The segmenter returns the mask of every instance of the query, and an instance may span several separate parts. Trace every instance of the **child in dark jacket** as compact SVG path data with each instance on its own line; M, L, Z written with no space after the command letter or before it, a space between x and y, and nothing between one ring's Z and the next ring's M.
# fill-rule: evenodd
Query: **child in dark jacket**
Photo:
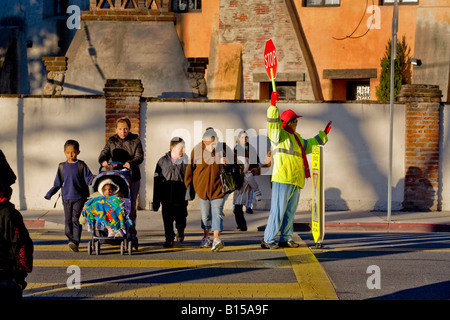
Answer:
M81 237L82 227L79 222L81 212L89 194L89 186L95 177L91 172L87 165L83 161L76 159L80 152L79 143L74 140L67 140L64 146L64 151L67 161L60 164L55 178L53 187L45 194L45 199L49 200L61 187L61 193L65 216L65 233L69 241L69 246L74 252L78 252L78 247Z
M170 141L170 151L160 158L156 166L154 177L154 184L153 201L152 206L154 211L158 211L161 204L162 206L162 214L164 225L166 242L163 247L168 248L173 247L175 235L173 228L173 224L175 221L175 226L178 232L177 237L177 242L182 243L184 239L184 231L186 227L187 207L188 202L185 200L186 190L184 182L184 177L188 160L184 152L185 143L182 138L176 137Z

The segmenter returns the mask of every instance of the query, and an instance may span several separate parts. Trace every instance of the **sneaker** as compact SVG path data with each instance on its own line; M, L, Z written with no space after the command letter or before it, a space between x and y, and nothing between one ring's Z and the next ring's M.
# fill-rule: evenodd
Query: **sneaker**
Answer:
M200 248L205 248L210 247L212 243L209 237L210 236L205 236L204 238L203 236L201 243Z
M299 244L294 242L293 240L290 240L286 242L279 242L279 247L285 247L296 248L300 246Z
M262 194L260 190L259 190L254 193L254 194L257 201L262 201L263 197L262 198Z
M245 212L249 214L253 214L253 210L250 208L246 208L246 211Z
M72 251L76 252L80 251L78 249L78 245L72 242L69 242L69 247Z
M221 250L224 246L224 245L223 241L218 238L215 238L213 242L212 248L211 251L217 252Z
M261 242L261 248L266 249L278 249L279 247L276 243L272 242L273 243L266 243L263 239Z

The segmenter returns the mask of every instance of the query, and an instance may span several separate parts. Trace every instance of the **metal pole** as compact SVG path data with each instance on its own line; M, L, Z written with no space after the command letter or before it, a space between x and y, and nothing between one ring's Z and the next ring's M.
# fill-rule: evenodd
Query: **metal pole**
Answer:
M392 23L392 29L391 52L391 63L390 86L390 130L389 153L389 163L388 186L387 221L390 222L391 220L392 194L392 172L393 150L393 114L394 92L394 82L395 66L397 43L398 19L398 4L397 0L394 0L394 9Z

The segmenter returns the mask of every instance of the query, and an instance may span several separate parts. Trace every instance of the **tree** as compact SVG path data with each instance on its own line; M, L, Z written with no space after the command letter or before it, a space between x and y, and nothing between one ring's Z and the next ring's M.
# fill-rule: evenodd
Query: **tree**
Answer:
M397 53L395 62L394 77L394 100L397 100L397 96L403 84L411 84L411 66L410 62L411 58L410 53L411 50L408 46L404 35L401 42L397 42ZM386 47L386 51L383 58L381 60L381 66L382 68L380 78L380 84L376 88L376 96L379 101L390 101L390 83L391 61L391 39L389 39Z

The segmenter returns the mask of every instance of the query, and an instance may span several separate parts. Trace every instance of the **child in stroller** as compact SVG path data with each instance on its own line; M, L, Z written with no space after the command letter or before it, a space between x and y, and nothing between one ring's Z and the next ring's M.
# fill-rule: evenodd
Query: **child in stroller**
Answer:
M129 217L130 209L129 188L129 178L124 171L102 171L95 179L93 183L93 193L84 206L82 213L82 217L88 224L88 229L93 231L92 241L90 241L88 250L89 255L94 248L97 255L99 254L100 244L99 240L116 240L121 242L121 253L127 249L131 255L131 244L127 238L129 228L132 227L132 222Z

